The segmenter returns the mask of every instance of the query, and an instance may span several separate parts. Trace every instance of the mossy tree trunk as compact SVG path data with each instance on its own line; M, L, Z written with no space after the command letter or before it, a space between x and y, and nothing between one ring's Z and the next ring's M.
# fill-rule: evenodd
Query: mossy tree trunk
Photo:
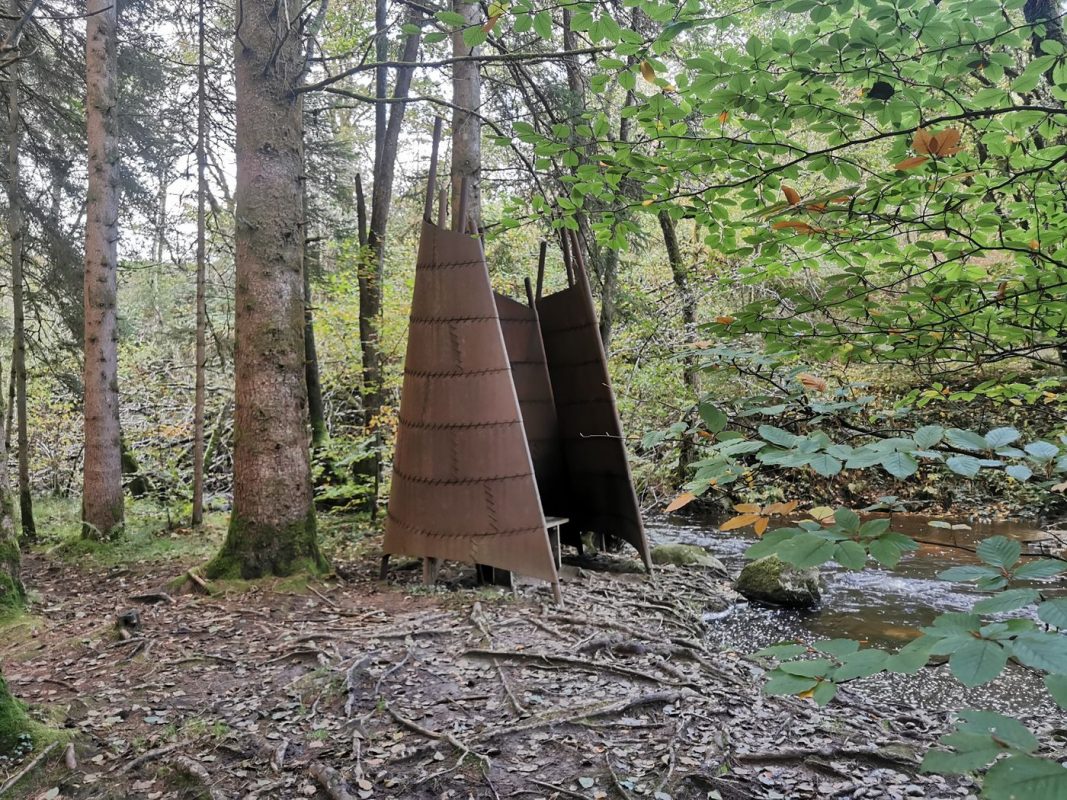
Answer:
M320 569L325 565L317 545L307 432L308 416L305 376L303 261L304 250L302 104L299 88L305 66L298 3L278 4L272 0L240 0L236 36L236 270L234 502L228 534L220 554L206 567L208 576L250 578Z
M28 731L28 720L21 706L11 695L2 673L0 671L0 755L9 752L19 743L19 737Z
M7 452L3 437L0 437L0 616L10 610L20 608L24 600L24 592L21 580L20 567L20 553L14 519L12 495L9 482ZM3 399L0 395L0 419L3 415Z
M117 118L117 54L116 50L117 6L110 0L87 0L87 53L86 57L88 160L84 289L84 421L85 448L82 510L83 534L89 538L107 537L122 527L124 517L117 363L117 282L118 199L119 193Z

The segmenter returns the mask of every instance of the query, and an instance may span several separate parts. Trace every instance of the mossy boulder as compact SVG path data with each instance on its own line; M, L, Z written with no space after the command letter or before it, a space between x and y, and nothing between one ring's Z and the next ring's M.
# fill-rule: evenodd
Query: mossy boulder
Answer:
M798 569L772 555L749 563L744 568L735 583L736 591L751 601L792 608L807 608L816 604L821 598L821 584L818 569Z
M697 566L709 569L724 576L728 575L726 567L720 560L701 547L696 545L674 543L657 545L651 549L651 559L654 564L661 565L672 565L681 567L690 566Z

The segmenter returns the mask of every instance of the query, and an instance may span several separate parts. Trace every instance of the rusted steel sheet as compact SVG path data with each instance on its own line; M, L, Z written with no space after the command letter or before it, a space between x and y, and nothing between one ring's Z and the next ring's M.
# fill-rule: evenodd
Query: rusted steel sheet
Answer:
M631 544L638 552L647 568L651 569L649 549L622 437L622 432L590 292L582 270L578 266L576 283L569 288L542 298L536 303L558 419L563 457L573 504L568 509L569 533L591 531L616 537Z
M551 581L558 581L496 305L478 241L470 236L445 230L424 220L417 264L391 491L385 529L384 552L484 564Z
M543 510L546 516L564 516L569 512L571 501L568 491L554 398L536 309L495 292L495 299L513 379L522 415L525 433L533 464Z

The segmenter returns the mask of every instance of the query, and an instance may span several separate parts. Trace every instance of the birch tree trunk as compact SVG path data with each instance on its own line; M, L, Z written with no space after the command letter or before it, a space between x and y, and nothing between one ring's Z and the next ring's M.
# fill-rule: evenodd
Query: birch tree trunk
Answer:
M479 116L481 104L481 82L479 61L473 59L453 63L453 98L451 173L452 182L451 217L454 221L459 213L461 181L468 178L467 216L480 228L482 220L480 176L481 172L481 125ZM453 10L465 18L464 28L482 23L479 3L468 0L454 0ZM478 48L468 48L463 41L462 28L453 33L453 56L457 59L477 55ZM456 229L463 230L466 223L465 219Z
M88 139L88 188L87 193L84 292L85 359L84 364L84 408L85 448L82 510L83 534L88 538L109 537L123 525L123 495L120 444L116 312L118 213L117 69L116 42L118 17L116 4L110 0L88 0L86 70L87 94L86 119Z
M304 65L297 4L260 0L238 0L236 35L236 272L234 501L228 533L221 552L207 567L208 576L254 577L320 570L326 564L317 546L307 432L308 418L304 363L303 253L304 249L302 103L298 91Z
M194 392L193 489L191 522L195 527L203 522L206 389L206 199L207 192L206 175L206 145L207 123L204 1L198 2L197 127L196 157L197 167L197 215L195 291L196 295L195 387Z
M17 428L18 470L18 485L22 538L28 541L35 540L36 534L30 485L28 427L26 391L26 357L23 260L25 231L19 158L22 130L19 98L20 86L20 62L16 60L8 66L6 86L8 117L8 144L6 166L13 314L13 354L12 375L14 386L15 424ZM21 14L18 0L11 0L9 6L12 19L18 20Z

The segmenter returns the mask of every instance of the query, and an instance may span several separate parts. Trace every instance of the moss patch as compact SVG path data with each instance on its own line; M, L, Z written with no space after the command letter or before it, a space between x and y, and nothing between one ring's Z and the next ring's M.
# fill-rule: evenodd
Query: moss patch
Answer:
M818 569L799 570L773 555L772 555L749 563L744 568L736 581L735 588L738 592L750 600L780 606L800 608L810 607L819 601L821 595Z
M12 696L2 675L0 675L0 754L14 753L18 747L26 742L26 737L32 738L34 725L26 714L21 704Z
M269 576L285 577L303 573L317 574L328 570L328 563L318 547L315 513L312 509L304 519L285 525L254 524L244 519L237 513L232 516L226 538L221 550L204 568L204 576L210 579L256 579Z

